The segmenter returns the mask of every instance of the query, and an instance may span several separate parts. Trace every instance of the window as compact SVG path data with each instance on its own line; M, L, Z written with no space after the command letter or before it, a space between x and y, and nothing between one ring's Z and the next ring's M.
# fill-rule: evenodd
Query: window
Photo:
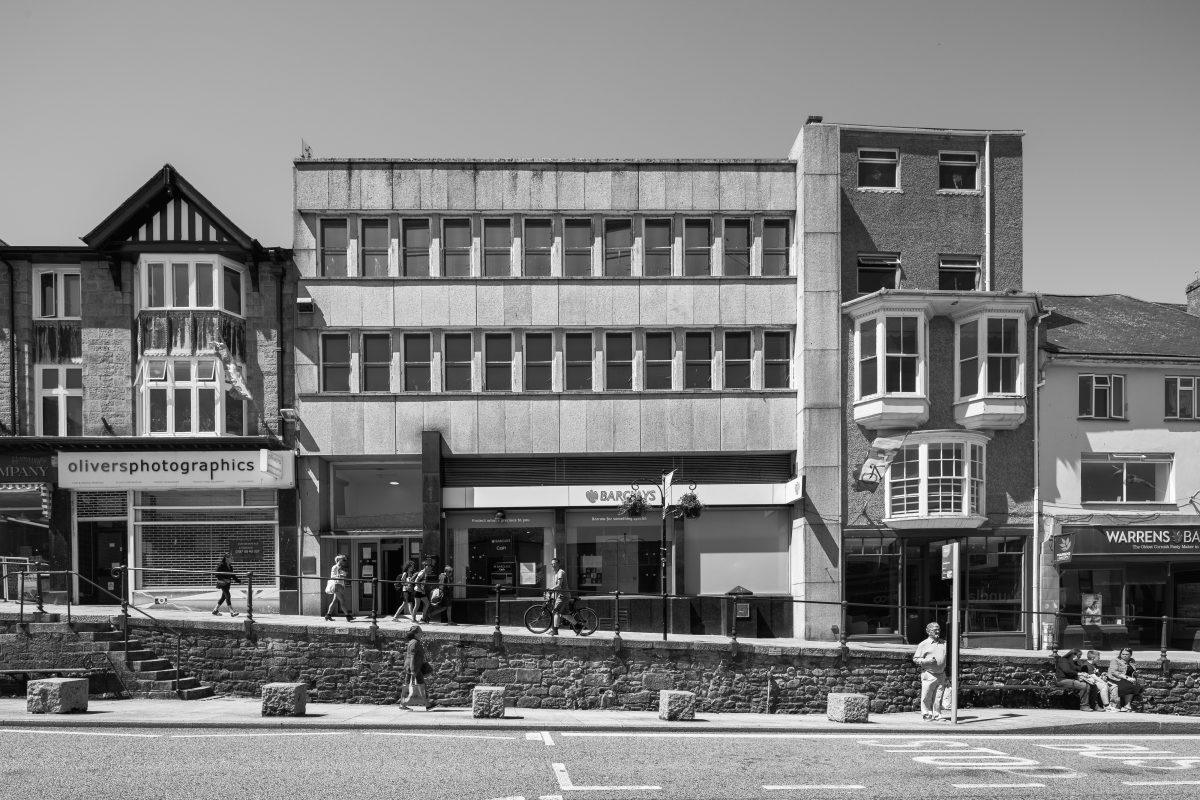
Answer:
M921 391L921 364L923 349L923 326L919 317L906 315L877 317L860 323L857 330L859 399L879 393L892 394L915 394Z
M893 149L858 149L858 188L872 188L899 189L898 170L898 151Z
M647 332L645 336L644 371L644 389L649 390L672 390L672 369L674 357L673 334L669 332Z
M687 332L685 336L685 362L684 389L709 389L712 385L712 343L711 334L704 332Z
M485 355L484 386L484 391L512 391L512 343L510 334L489 333L485 335L484 348Z
M548 391L552 390L553 348L552 333L526 333L525 338L524 363L524 390L529 391Z
M321 338L322 364L321 387L322 392L350 392L350 334L323 334Z
M348 273L347 254L348 244L347 223L346 219L328 219L320 221L320 251L321 275L329 277L345 277Z
M527 276L547 277L551 275L551 257L553 241L552 222L548 219L525 219L524 224L524 265L523 274Z
M723 274L727 276L748 276L750 272L750 220L725 220L724 226L723 253L724 264Z
M858 355L857 359L858 371L858 397L867 397L877 394L879 385L878 370L879 365L876 330L876 320L870 320L859 324L858 329Z
M685 248L684 263L684 276L704 276L711 275L712 233L711 220L691 219L684 222L684 244Z
M889 466L886 481L886 502L888 519L952 517L982 517L985 513L985 450L982 437L971 435L945 439L933 438L908 444L901 448Z
M143 362L140 375L141 429L144 434L185 435L243 435L245 427L245 400L224 383L222 371L215 359L148 359Z
M142 307L148 309L182 308L187 309L207 309L218 308L238 316L243 315L244 273L242 268L221 260L194 261L167 257L169 260L144 262L139 265L139 280L141 288Z
M1193 376L1172 376L1166 378L1165 385L1166 392L1165 399L1165 416L1169 419L1191 420L1200 419L1200 411L1197 407L1197 384L1200 380Z
M767 389L778 388L790 388L791 334L786 331L765 331L764 336L764 372L763 387Z
M766 276L787 276L790 272L790 246L791 242L790 225L790 220L782 219L778 220L765 220L763 228L763 241L762 274Z
M751 388L751 335L749 331L731 331L724 334L724 387L728 389L735 388Z
M884 289L897 289L900 266L899 257L894 255L875 255L871 256L858 256L857 289L859 294L869 294Z
M361 223L361 274L365 277L385 277L388 273L388 254L390 243L389 222L385 219L363 219Z
M224 278L222 300L222 309L230 313L241 316L242 312L242 275L241 271L225 265L222 270ZM200 268L208 266L203 264L196 264L197 270L201 272Z
M644 237L645 259L643 272L645 276L659 277L672 275L672 221L668 219L646 219L644 225Z
M591 333L566 333L565 338L565 390L570 391L592 391L592 370L593 358Z
M469 277L471 272L472 227L470 219L460 218L443 220L443 275L447 277Z
M404 356L404 390L411 392L431 392L431 343L429 334L408 333L403 336Z
M1079 396L1079 407L1078 414L1080 418L1103 419L1125 419L1124 386L1124 375L1106 375L1088 374L1080 375L1078 380Z
M35 298L34 317L40 319L80 319L81 277L78 269L70 270L53 269L49 270L37 269L34 273Z
M471 391L472 345L470 333L448 333L444 336L443 359L444 378L443 385L445 391Z
M36 391L38 396L37 415L37 435L50 436L81 436L83 432L82 410L83 400L82 366L36 365L35 370L37 381Z
M962 191L975 191L978 187L978 154L973 152L939 152L939 190Z
M1173 460L1172 454L1083 454L1081 458L1081 502L1126 503L1167 503Z
M387 392L391 390L390 376L391 370L391 336L387 333L363 333L361 340L362 354L361 387L362 392Z
M591 261L593 241L592 224L591 219L569 219L564 221L564 275L570 277L590 276L592 272Z
M979 290L980 266L978 257L942 257L939 264L938 289L944 291L974 291Z
M980 394L995 395L1021 395L1022 358L1021 333L1023 328L1022 321L1014 317L985 317L981 320L972 320L960 323L958 329L959 377L959 397L972 397Z
M604 224L604 275L610 277L621 277L631 275L631 258L633 242L632 220L626 219L605 219Z
M406 277L428 277L430 273L430 222L426 219L403 219L401 223L402 237L401 274Z
M605 337L605 389L611 391L626 391L632 389L633 359L633 345L631 333L607 333Z
M512 237L511 222L506 219L484 219L484 234L483 275L489 277L503 277L512 275Z

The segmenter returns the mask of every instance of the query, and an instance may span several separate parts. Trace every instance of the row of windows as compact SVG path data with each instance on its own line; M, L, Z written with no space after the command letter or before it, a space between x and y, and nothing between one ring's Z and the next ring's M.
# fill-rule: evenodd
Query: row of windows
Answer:
M569 277L692 276L785 276L790 274L791 223L789 219L714 218L484 217L357 218L358 240L350 238L353 221L344 217L319 220L319 263L322 276L347 277L356 262L360 277L446 277ZM396 250L396 270L390 267L392 249Z
M896 289L900 287L901 266L900 255L894 254L864 254L857 258L857 293L861 295L870 294L883 289ZM981 277L980 260L979 256L946 255L939 257L938 274L938 291L978 291L981 287Z
M243 268L223 259L210 256L199 259L186 256L168 257L161 260L144 260L138 263L135 279L138 289L139 307L145 309L220 309L240 317L244 313L243 300L245 293ZM33 315L35 319L78 320L81 313L81 275L78 267L47 267L34 270L35 287Z
M1125 420L1127 415L1124 375L1083 374L1078 377L1079 402L1078 417L1086 419ZM1200 406L1197 402L1197 392L1200 387L1200 376L1167 376L1164 382L1164 418L1172 420L1200 421Z
M715 338L713 332L629 331L603 332L584 331L511 333L507 332L395 332L330 333L321 335L321 392L512 392L667 391L677 389L787 389L791 382L791 332L755 330L726 331Z
M860 148L858 152L858 187L863 189L886 190L901 190L901 162L898 149ZM938 191L973 193L979 191L979 156L977 152L963 151L941 151L938 155Z

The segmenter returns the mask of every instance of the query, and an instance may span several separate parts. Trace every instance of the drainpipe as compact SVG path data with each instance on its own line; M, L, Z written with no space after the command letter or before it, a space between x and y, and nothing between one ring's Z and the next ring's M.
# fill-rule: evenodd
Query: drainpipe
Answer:
M984 290L990 292L993 288L992 251L992 229L993 225L992 214L992 170L990 146L990 132L985 135L984 172L985 195L984 193L985 210L984 247Z
M10 428L12 436L18 436L17 423L18 418L17 409L17 380L15 336L16 332L15 323L15 271L10 261L3 259L9 273L9 308L10 372L10 409L11 415Z
M1030 360L1037 360L1033 392L1032 412L1034 433L1033 440L1033 541L1032 554L1033 564L1031 593L1035 612L1040 610L1042 597L1041 564L1043 546L1040 485L1041 477L1040 450L1040 390L1045 384L1042 368L1040 345L1042 320L1049 316L1049 311L1039 311L1034 318L1034 339L1033 356ZM1042 625L1042 616L1034 613L1032 621L1031 641L1035 648L1045 644L1041 637Z

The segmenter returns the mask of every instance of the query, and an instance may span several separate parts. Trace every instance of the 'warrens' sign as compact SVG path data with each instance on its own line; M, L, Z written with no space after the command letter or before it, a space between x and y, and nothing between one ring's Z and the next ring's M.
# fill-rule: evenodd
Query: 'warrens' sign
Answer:
M1200 526L1161 526L1087 527L1064 526L1063 531L1072 541L1068 558L1091 555L1168 555L1193 554L1200 555Z
M109 490L157 488L292 488L295 484L293 451L273 451L268 459L262 457L259 450L245 451L180 451L59 453L59 487L72 489Z

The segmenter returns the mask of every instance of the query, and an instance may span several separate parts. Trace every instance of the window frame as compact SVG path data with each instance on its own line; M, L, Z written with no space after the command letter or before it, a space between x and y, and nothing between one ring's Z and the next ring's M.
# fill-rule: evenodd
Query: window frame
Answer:
M636 390L634 385L636 345L634 333L630 330L603 330L604 391L613 392L630 392ZM614 359L611 355L611 341L617 337L627 338L629 347L627 359ZM628 387L614 388L611 376L614 369L623 369L627 377Z
M481 393L513 392L514 341L512 332L487 331L483 333L482 352L482 359L483 373L481 384ZM494 341L506 341L507 358L500 360L492 360L489 345ZM505 367L505 378L503 386L492 386L490 377L493 367Z
M48 265L33 267L31 292L33 299L32 314L34 321L49 320L57 320L68 321L81 320L82 306L82 282L81 267L72 265ZM74 300L79 313L74 316L58 312L66 307L66 283L64 279L69 276L75 276L78 295ZM46 314L43 302L42 279L46 274L54 277L54 292L55 314Z
M779 330L765 329L763 333L761 353L763 362L762 383L762 389L788 389L792 388L793 372L794 341L792 330ZM782 336L786 339L785 358L769 358L767 343L768 338L773 336ZM785 370L786 379L781 386L774 386L768 381L768 377L771 373L770 366L782 364Z
M358 277L367 278L382 278L389 277L390 273L389 257L391 246L391 223L388 217L365 217L358 218L359 228ZM366 231L369 225L375 226L381 223L386 235L386 243L382 250L376 247L368 249L366 245L367 240ZM383 273L367 275L367 262L368 256L376 256L383 255Z
M636 232L633 217L605 217L602 222L602 243L603 247L602 270L602 276L610 278L624 278L633 276L633 253L636 243ZM628 240L628 246L610 247L609 241L610 225L622 225L627 226ZM610 265L613 261L624 271L618 272L610 272Z
M1175 489L1175 459L1173 453L1081 453L1079 465L1079 495L1081 505L1174 505ZM1085 464L1121 464L1122 477L1121 482L1122 500L1102 499L1088 499L1085 495ZM1161 492L1161 499L1143 500L1128 500L1128 489L1130 479L1128 473L1129 464L1166 465L1166 480Z
M174 310L217 311L242 319L246 318L247 293L247 267L219 254L165 254L143 255L138 259L136 280L137 311L170 311ZM197 304L198 284L196 276L197 268L201 264L211 264L213 268L213 306L201 306ZM186 264L188 268L188 290L189 306L174 306L175 292L175 265ZM150 305L150 267L162 264L164 275L164 305ZM228 269L239 275L239 311L232 311L227 308L225 275Z
M979 291L981 287L982 270L980 256L940 256L938 269L939 291ZM965 274L969 272L974 274L973 286L969 289L949 288L942 288L942 276L950 274Z
M901 192L901 161L898 148L876 147L858 147L857 152L856 175L856 188L861 191L886 192ZM863 184L863 164L874 164L895 165L894 179L892 185L888 186L883 185L875 186ZM863 153L892 153L890 158L882 157L875 155L865 157Z
M976 151L938 150L938 193L953 194L980 194L980 154ZM973 158L974 168L973 187L965 188L942 185L942 167L962 167L967 166L967 162L962 161L958 162L944 160L948 156L969 156Z
M673 391L675 387L674 365L676 356L676 349L675 332L671 330L647 330L642 333L642 391ZM668 359L650 359L649 344L651 336L658 337L665 337L668 345ZM650 366L663 366L667 367L667 387L650 387Z
M395 351L391 331L361 331L359 335L359 355L358 384L360 393L369 394L387 394L392 392L392 363ZM367 355L368 350L367 343L368 338L386 339L388 355L387 361L367 361ZM381 366L387 370L387 386L383 389L367 389L368 370L378 370Z
M433 392L433 366L434 362L433 349L433 334L429 332L403 331L400 337L400 342L402 350L401 358L402 372L400 385L404 393L423 392ZM410 342L418 339L424 339L427 357L424 361L413 360L410 351ZM411 370L422 368L426 369L425 388L414 388L410 387L411 379Z
M555 335L550 331L542 331L534 330L524 332L522 338L522 390L529 392L546 393L554 391ZM548 357L544 360L532 361L529 356L530 352L529 342L531 336L544 337L548 344ZM529 378L531 366L545 369L547 378L545 388L531 388Z
M899 254L884 253L874 254L864 254L860 253L857 257L856 276L856 295L863 296L874 293L883 289L895 289L899 288L901 272L901 259ZM890 272L892 279L890 286L885 286L867 291L863 289L862 278L864 272L882 274L886 271Z
M1127 400L1125 390L1125 374L1079 373L1077 377L1077 419L1085 420L1127 421ZM1097 395L1103 388L1107 397L1104 414L1097 414ZM1085 380L1091 383L1087 390L1092 413L1085 413L1085 409L1081 406L1085 390L1084 385ZM1102 387L1097 384L1098 379L1106 380L1106 385Z
M139 435L153 437L244 436L251 422L247 409L247 401L235 392L227 382L223 363L214 356L179 356L142 356L139 364L136 385L138 422ZM151 431L151 392L154 388L166 392L166 431ZM176 393L182 390L189 391L190 414L192 418L191 429L187 431L176 430L177 420ZM200 395L207 391L214 392L214 431L200 430ZM232 396L241 404L242 431L232 432L227 429L227 417L232 408L229 404ZM181 362L189 362L189 378L180 385L174 365ZM211 380L198 378L200 362L213 365L213 376ZM163 363L165 367L163 380L153 379L151 365L155 363Z
M887 310L863 317L855 320L855 402L884 397L900 397L923 398L927 397L927 320L924 314L918 311ZM886 320L894 318L916 320L917 353L913 354L889 354L886 348ZM886 384L888 355L915 357L916 369L913 392L889 391ZM862 390L863 330L864 326L870 326L874 332L875 388L874 393L864 394Z
M643 256L642 273L644 277L671 277L674 273L674 263L673 256L675 236L674 225L674 218L667 216L649 216L643 218L642 232ZM649 245L648 228L652 224L656 226L664 225L667 233L667 244L652 247ZM647 270L652 256L666 256L666 270L652 273Z
M713 389L715 352L713 332L688 330L684 332L683 369L683 389L687 391L707 391ZM689 345L691 341L698 341L702 338L707 339L708 359L691 358ZM690 385L689 369L694 366L703 366L707 371L707 380L706 385Z
M406 216L399 219L399 276L405 278L426 278L432 276L432 260L431 255L433 235L432 222L429 217ZM409 248L407 235L409 230L419 230L423 227L425 232L426 244L424 248L416 246ZM409 257L418 258L424 257L425 270L423 274L414 274L409 272Z
M596 233L594 220L588 216L565 216L562 220L562 278L579 278L594 277L594 253ZM582 229L585 222L588 233L587 246L570 246L568 232L573 228ZM572 271L570 265L573 257L583 257L587 266L585 271Z
M749 390L753 388L755 352L754 332L749 329L729 329L722 331L722 350L723 356L722 383L723 389ZM745 358L731 359L730 354L730 336L744 336L747 343L747 354ZM736 365L745 369L745 385L732 386L730 382L730 367ZM762 354L765 360L765 348Z
M513 246L514 230L513 221L511 217L483 216L481 220L481 248L482 252L480 268L480 278L499 278L512 277L513 271ZM507 231L507 244L500 246L487 244L489 227L497 229L503 226ZM494 273L489 271L488 262L490 256L503 257L506 268L502 272Z
M714 221L712 217L685 217L683 221L683 262L682 277L689 278L712 277L714 273L713 245L714 239ZM689 245L688 230L702 228L707 229L708 246L694 245ZM692 272L689 267L689 257L693 255L702 255L706 258L707 269L703 272Z
M1200 376L1188 375L1166 375L1164 379L1164 420L1182 422L1200 421L1200 405L1197 401L1200 394ZM1184 416L1180 412L1183 406L1181 399L1185 391L1190 392L1192 412L1191 416ZM1175 413L1170 413L1172 397L1171 382L1175 383L1174 399ZM1191 385L1187 387L1183 386L1185 382Z
M886 523L901 520L958 519L969 520L986 518L987 456L987 438L982 435L956 431L932 431L906 437L905 443L889 465L884 477L884 513ZM958 456L949 462L944 458L937 459L938 463L951 463L955 468L950 474L932 475L930 453L935 446L941 450L948 447L959 448ZM936 482L948 487L957 482L950 497L957 503L957 508L933 510L935 497L930 493ZM897 477L898 467L916 464L916 474ZM908 452L916 452L915 463L905 456ZM936 496L944 500L947 494L943 491Z
M320 357L319 392L324 393L346 393L351 392L354 385L354 368L353 337L351 333L346 331L337 331L335 332L321 332L319 341ZM343 338L346 342L346 361L332 361L327 358L327 347L326 342L335 338ZM330 389L326 371L329 367L346 368L346 388Z
M35 387L35 423L36 435L64 437L84 435L83 410L84 391L83 387L82 364L54 364L38 363L34 365ZM49 434L45 432L45 418L44 401L48 398L58 399L57 418L57 433ZM69 417L68 400L74 397L80 398L80 424L78 433L69 433L68 428ZM54 370L57 374L57 386L51 389L45 389L43 371ZM68 387L67 370L77 370L79 374L79 387Z
M469 331L443 331L442 336L442 391L446 393L455 394L469 393L474 391L474 361L475 343L473 334ZM463 361L450 361L448 356L449 352L448 343L451 337L460 338L465 338L467 342L467 359ZM467 386L463 388L449 388L448 375L451 367L461 367L465 365L467 370Z
M956 402L978 398L1022 398L1026 396L1027 353L1026 340L1027 333L1025 316L1021 314L1005 313L983 313L955 320L954 352L955 356L954 384ZM1016 354L994 353L988 350L988 326L991 321L1016 321L1017 350ZM977 362L977 381L975 394L962 394L963 361L973 358L963 352L962 333L964 326L977 323L976 350L973 357ZM990 391L988 387L993 358L1015 358L1016 362L1013 391Z
M763 222L761 238L762 244L761 275L767 277L785 277L791 275L792 231L792 220L788 218L765 218ZM785 243L783 247L767 247L767 228L783 226ZM783 272L768 271L767 267L770 256L782 256Z
M727 277L749 277L752 273L752 256L754 241L754 227L750 217L733 216L728 218L722 217L721 233L722 253L720 274ZM736 227L745 226L746 240L745 248L732 251L740 255L744 255L745 273L733 273L729 271L730 258L729 237L728 233L731 222Z
M318 264L318 270L320 277L335 278L351 277L350 271L351 267L349 256L350 230L350 221L348 217L320 217L317 224L318 244L317 254ZM345 242L340 254L344 261L344 274L332 274L328 271L326 263L326 255L338 252L329 248L326 243L327 234L326 229L327 224L340 222L344 232Z
M441 225L441 278L469 278L473 276L472 252L474 248L475 230L474 217L457 215L455 216L443 216L440 221ZM446 234L447 226L452 223L456 223L465 221L468 235L466 246L456 246L452 248L447 244L448 238ZM451 255L458 256L466 255L466 271L460 274L451 274L448 267L448 260Z
M595 331L591 330L584 331L570 330L564 332L562 349L564 366L563 387L563 392L595 392L594 370L595 366ZM586 336L588 341L588 361L570 359L570 344L572 339L579 340ZM587 363L587 387L571 386L572 366L579 367Z
M553 256L555 236L555 221L553 217L524 217L521 224L522 240L521 275L528 277L551 277L553 273ZM549 243L544 247L530 247L529 226L530 222L539 223L545 223L549 233ZM545 258L546 267L544 272L530 272L529 267L530 254Z

